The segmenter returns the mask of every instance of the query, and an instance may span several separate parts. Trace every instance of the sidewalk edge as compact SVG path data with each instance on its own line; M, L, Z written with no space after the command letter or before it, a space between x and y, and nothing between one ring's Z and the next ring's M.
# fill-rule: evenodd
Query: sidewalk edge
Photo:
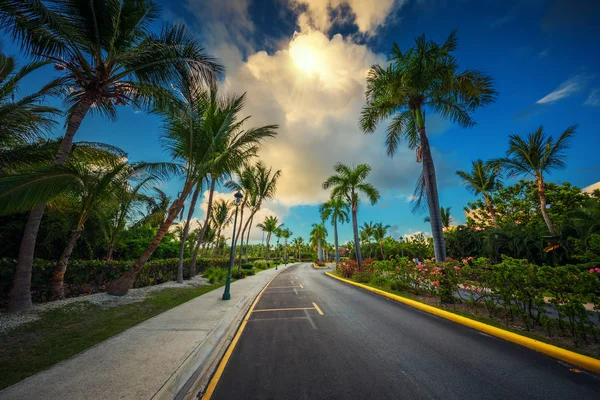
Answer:
M580 354L524 336L465 317L425 304L356 282L337 276L328 271L324 273L333 278L369 291L412 307L451 321L486 333L502 339L528 348L555 358L600 374L600 360Z

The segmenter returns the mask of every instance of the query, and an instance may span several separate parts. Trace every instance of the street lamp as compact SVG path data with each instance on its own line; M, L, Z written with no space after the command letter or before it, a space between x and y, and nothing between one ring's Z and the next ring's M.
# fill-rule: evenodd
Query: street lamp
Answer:
M231 272L233 265L234 261L235 249L235 240L237 220L239 205L241 204L243 197L239 190L234 195L235 199L234 204L235 202L236 210L234 220L234 225L233 230L231 247L230 252L230 258L228 267L228 271L224 293L221 300L229 300L231 297L230 293L231 279Z
M403 259L404 255L402 244L403 238L402 235L399 239L400 246L401 250L402 257Z

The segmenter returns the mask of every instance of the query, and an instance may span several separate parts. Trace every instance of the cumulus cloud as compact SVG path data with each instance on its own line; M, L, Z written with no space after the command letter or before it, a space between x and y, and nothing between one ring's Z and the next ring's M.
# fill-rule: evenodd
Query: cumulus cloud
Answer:
M574 76L569 79L561 84L554 90L536 102L538 104L544 104L551 103L556 101L570 96L583 90L584 89L589 78L582 74Z
M338 10L344 7L348 7L351 11L353 15L353 21L358 27L359 32L363 33L367 33L385 24L386 20L392 13L406 2L405 0L289 0L291 5L299 9L305 9L300 14L298 21L299 26L304 29L309 26L317 29L323 32L327 32L331 27L334 22L346 22L348 18L347 14L341 11L335 13L334 10Z

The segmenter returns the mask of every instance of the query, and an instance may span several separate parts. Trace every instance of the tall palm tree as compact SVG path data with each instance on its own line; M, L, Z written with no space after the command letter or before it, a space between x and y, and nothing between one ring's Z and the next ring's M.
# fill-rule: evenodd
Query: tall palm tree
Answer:
M491 201L490 193L495 191L501 187L501 181L500 170L497 165L485 164L480 158L472 162L472 169L470 173L463 171L456 171L457 175L462 178L463 182L468 189L476 195L481 194L483 195L487 210L495 227L498 225L497 218L494 208Z
M275 216L267 216L263 222L256 225L260 229L267 233L266 240L266 250L265 257L266 261L269 261L270 249L270 243L271 235L279 229L283 224L279 224L278 218Z
M284 259L286 264L287 264L288 256L288 251L287 253L288 245L288 240L293 234L288 228L281 230L281 237L285 238L284 239Z
M283 230L282 228L278 228L273 232L277 239L276 246L276 250L275 252L276 256L275 256L277 259L281 257L280 252L280 244L279 246L280 239L283 235Z
M476 125L470 114L479 107L492 103L496 95L491 78L479 70L469 69L460 72L456 58L451 53L457 48L457 32L453 30L443 45L427 40L424 35L415 39L415 46L403 52L397 44L393 45L390 65L386 68L375 64L369 72L367 79L366 104L363 109L360 122L361 129L366 133L373 133L379 123L390 118L386 139L387 153L390 157L394 155L402 138L407 139L409 148L418 150L418 161L422 156L423 168L417 187L417 193L426 195L430 215L436 260L440 262L445 261L445 248L434 164L425 125L425 110L429 109L465 127Z
M362 227L360 227L360 240L362 243L366 242L369 246L369 258L371 258L372 254L371 239L373 239L375 234L375 225L372 221L368 223L364 223Z
M299 261L301 261L301 250L304 243L304 241L302 237L295 237L292 242L292 246L294 246L297 252L298 260Z
M233 191L239 191L244 196L240 208L240 212L239 225L236 229L236 235L235 242L237 243L240 236L242 240L239 245L239 261L238 268L241 269L243 250L243 242L244 236L242 230L243 226L244 210L251 204L253 195L255 198L255 181L254 177L255 171L254 166L246 164L235 172L236 178L237 179L226 182L225 187ZM248 245L246 242L246 248Z
M250 209L250 214L246 222L242 231L242 237L247 230L246 243L248 244L254 216L261 208L264 202L274 197L278 181L281 175L281 170L273 171L272 168L268 168L260 161L255 164L252 170L253 172L253 182L254 180L248 201L248 205ZM248 246L246 246L246 262L248 262Z
M379 191L373 186L365 181L371 171L371 167L367 164L361 164L354 168L351 168L341 163L337 163L334 167L336 174L328 178L321 186L325 189L333 188L331 197L342 199L350 206L352 213L352 219L354 234L354 240L356 244L356 257L359 267L362 262L359 241L359 236L357 214L361 194L365 195L372 205L379 200L380 196Z
M18 69L14 58L0 52L0 122L0 148L26 144L40 136L55 124L54 118L61 113L58 109L40 104L46 96L51 96L57 94L56 85L52 83L43 87L37 92L23 96L17 100L15 98L23 79L29 74L48 64L47 62L37 61L27 64Z
M212 212L211 219L211 224L215 227L216 231L217 245L214 250L213 255L216 256L219 248L219 241L221 238L221 232L231 223L232 217L231 211L233 204L228 201L221 199L215 205Z
M176 103L170 94L169 85L178 79L184 71L207 82L214 82L223 69L214 59L207 55L191 33L182 26L164 26L160 34L153 34L149 28L159 17L158 3L152 0L140 1L128 0L124 1L98 0L93 2L78 0L25 2L20 0L0 0L0 24L27 53L44 62L51 62L63 75L47 85L62 89L67 110L66 130L55 158L55 165L64 165L71 150L73 138L88 112L97 113L111 119L116 119L118 105L130 105L147 108L167 108ZM45 205L37 205L31 211L25 227L12 289L9 298L9 310L15 311L31 308L30 281L36 238Z
M339 248L338 231L337 226L338 222L342 224L349 222L349 206L342 198L333 198L319 206L319 210L322 220L332 219L330 220L334 228L335 259L337 265L339 262Z
M382 259L385 259L385 255L383 249L383 240L387 234L388 230L390 227L390 225L383 225L382 223L378 223L374 225L373 232L373 237L378 241L380 248Z
M547 212L547 206L545 193L544 174L556 169L561 169L565 168L565 152L568 147L570 138L574 136L578 125L572 125L565 130L556 141L552 137L545 134L541 125L535 132L528 134L526 140L517 135L509 135L509 148L504 158L493 160L492 165L501 166L507 173L507 177L514 177L520 175L529 175L533 177L537 185L537 190L540 203L541 212L548 229L551 234L556 234L555 230Z
M328 234L325 226L323 222L318 224L312 223L312 229L310 233L310 238L311 244L317 248L317 252L318 256L319 264L321 264L323 260L323 244L326 240L327 234Z
M440 207L441 220L442 226L445 229L449 228L453 220L450 214L451 207ZM430 217L425 217L423 222L430 222Z

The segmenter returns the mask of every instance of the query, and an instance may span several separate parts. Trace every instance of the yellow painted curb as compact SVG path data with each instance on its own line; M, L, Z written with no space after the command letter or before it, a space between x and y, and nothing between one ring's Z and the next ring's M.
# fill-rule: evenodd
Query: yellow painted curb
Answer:
M324 266L319 266L314 263L313 262L313 267L317 269L327 269L330 267Z
M329 272L325 272L328 276L375 293L418 309L460 324L486 333L491 335L545 354L593 372L600 373L600 360L580 354L524 336L499 328L474 320L428 305L359 283L343 278L337 276Z
M238 342L255 307L262 295L269 285L280 273L277 273L268 281L263 289L259 293L250 307L225 353L207 387L205 392L202 397L202 400L210 400L219 381L232 354Z

